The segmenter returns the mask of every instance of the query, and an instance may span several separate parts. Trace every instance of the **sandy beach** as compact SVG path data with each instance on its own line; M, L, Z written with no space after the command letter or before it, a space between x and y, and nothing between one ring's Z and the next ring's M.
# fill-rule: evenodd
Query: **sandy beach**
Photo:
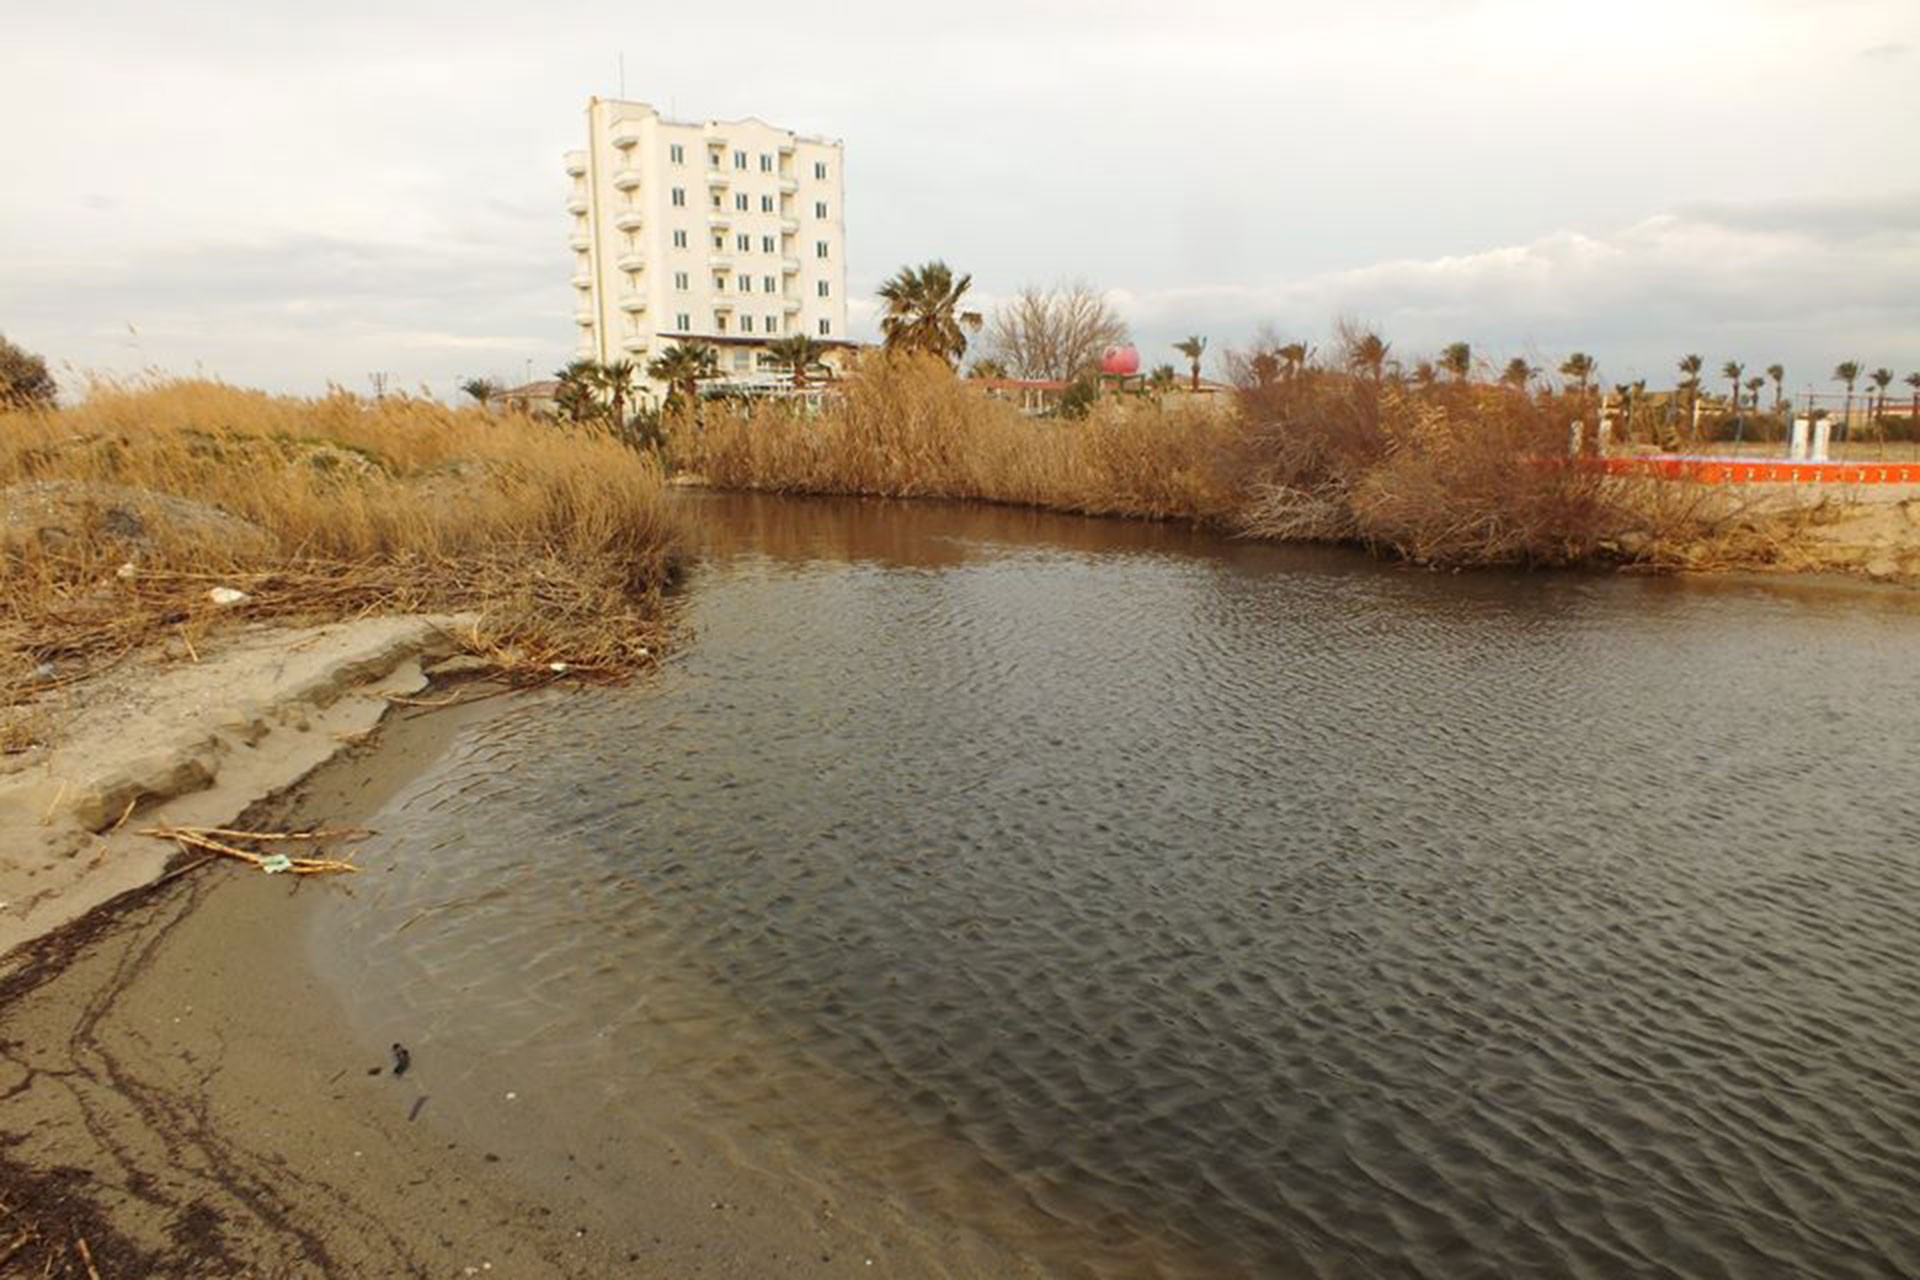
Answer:
M657 1150L577 1150L565 1161L620 1161L626 1192L617 1199L576 1194L568 1166L520 1159L510 1089L485 1102L452 1098L436 1085L450 1066L418 1052L399 1076L388 1046L354 1039L332 992L307 961L301 923L320 895L352 891L347 876L300 882L223 861L182 872L177 870L9 953L0 982L0 1090L7 1099L0 1162L0 1267L25 1264L28 1274L124 1276L613 1275L662 1276L875 1275L950 1277L1040 1274L1003 1250L868 1194L851 1194L831 1170L797 1172L742 1133L708 1145L663 1141ZM248 828L275 829L354 822L443 749L463 724L507 704L502 697L430 712L402 709L377 734L239 819ZM450 1140L434 1123L451 1105L494 1107L485 1144Z

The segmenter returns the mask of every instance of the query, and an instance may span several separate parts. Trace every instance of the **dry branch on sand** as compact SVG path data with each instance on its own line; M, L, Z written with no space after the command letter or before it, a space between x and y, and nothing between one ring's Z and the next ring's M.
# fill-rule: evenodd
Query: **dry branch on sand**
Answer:
M321 830L289 833L244 831L219 828L163 826L141 829L140 834L175 842L185 851L198 851L245 862L267 872L306 875L356 872L358 868L351 861L327 857L266 853L246 848L240 842L314 842L331 839L360 838L372 833L361 829Z

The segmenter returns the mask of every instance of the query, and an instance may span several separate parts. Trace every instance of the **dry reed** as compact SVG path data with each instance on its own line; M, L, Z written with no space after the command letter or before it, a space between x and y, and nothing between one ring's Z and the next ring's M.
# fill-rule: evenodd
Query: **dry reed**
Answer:
M965 384L936 359L881 356L863 361L838 397L813 416L777 403L684 416L668 432L672 461L718 487L795 493L946 497L1013 503L1081 513L1185 519L1257 539L1346 542L1431 565L1565 565L1608 560L1662 567L1773 559L1782 533L1776 521L1747 516L1661 482L1612 479L1565 459L1568 421L1592 408L1578 394L1525 395L1500 387L1460 383L1419 389L1396 380L1314 368L1242 390L1217 404L1197 397L1105 397L1084 420L1034 418Z
M619 672L661 651L661 592L674 570L679 544L658 463L604 435L403 396L371 400L339 392L317 398L275 396L207 381L166 381L140 385L97 384L71 409L0 413L0 702L84 675L104 660L173 634L190 646L210 627L236 618L326 620L381 612L475 612L481 623L463 641L509 670L541 671L556 660L583 674ZM243 591L246 601L223 609L207 596L216 585ZM154 505L156 493L214 509ZM52 517L33 505L50 492L58 505Z

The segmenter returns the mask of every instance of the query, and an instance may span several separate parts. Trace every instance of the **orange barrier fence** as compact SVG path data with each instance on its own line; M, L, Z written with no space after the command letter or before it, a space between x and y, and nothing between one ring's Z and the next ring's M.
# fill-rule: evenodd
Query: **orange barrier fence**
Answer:
M1744 483L1843 484L1920 484L1920 463L1829 462L1683 456L1618 456L1582 459L1582 465L1598 467L1611 474L1634 474L1711 484Z

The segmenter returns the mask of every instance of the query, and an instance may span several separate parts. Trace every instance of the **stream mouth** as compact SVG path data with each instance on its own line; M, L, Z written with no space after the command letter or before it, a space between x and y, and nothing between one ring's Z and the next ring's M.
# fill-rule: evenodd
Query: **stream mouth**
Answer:
M1911 1082L1920 1036L1919 607L1902 595L1573 575L1428 575L1338 552L1235 544L1181 529L978 507L705 495L692 500L710 545L688 588L685 650L652 682L515 707L480 724L374 817L373 873L313 915L313 947L375 1053L403 1026L416 1057L462 1067L424 1121L460 1129L511 1086L527 1147L598 1153L578 1192L621 1201L621 1149L660 1140L707 1145L761 1168L817 1169L1024 1251L1052 1273L1101 1277L1888 1276L1920 1274L1920 1099Z

